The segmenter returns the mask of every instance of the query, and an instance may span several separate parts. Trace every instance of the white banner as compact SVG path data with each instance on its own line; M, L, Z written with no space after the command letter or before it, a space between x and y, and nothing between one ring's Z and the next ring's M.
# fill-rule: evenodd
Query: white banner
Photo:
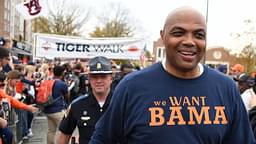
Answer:
M23 2L16 5L16 8L19 13L25 18L23 19L31 19L35 18L39 16L46 15L48 10L46 4L44 0L28 0L25 2Z
M35 37L35 57L43 57L48 58L46 57L57 58L91 58L97 56L103 56L107 57L111 59L122 59L139 60L145 44L142 39L136 38L96 38L84 39L77 37L72 37L56 35L36 34Z

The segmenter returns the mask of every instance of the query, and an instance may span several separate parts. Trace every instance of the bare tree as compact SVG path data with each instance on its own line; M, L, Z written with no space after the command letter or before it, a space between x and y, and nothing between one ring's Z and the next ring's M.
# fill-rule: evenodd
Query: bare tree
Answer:
M91 37L129 37L133 36L136 29L134 26L131 26L131 22L129 18L129 10L123 6L122 5L121 3L112 3L108 6L107 7L111 9L103 9L105 10L98 19L99 23L100 21L101 26L96 26L94 31L91 33L90 34Z
M86 10L81 9L78 5L71 3L70 0L56 0L54 1L47 1L48 5L49 13L47 17L42 17L36 18L33 22L33 31L36 32L65 35L73 35L78 36L76 35L81 35L82 29L83 27L88 21L90 17L90 9Z
M242 40L244 42L244 46L241 52L238 54L237 55L241 62L244 63L247 69L247 72L253 72L251 71L255 70L256 60L256 44L255 40L256 36L255 24L252 20L248 19L246 20L244 20L245 28L245 29L243 32L239 33L235 33L236 39Z

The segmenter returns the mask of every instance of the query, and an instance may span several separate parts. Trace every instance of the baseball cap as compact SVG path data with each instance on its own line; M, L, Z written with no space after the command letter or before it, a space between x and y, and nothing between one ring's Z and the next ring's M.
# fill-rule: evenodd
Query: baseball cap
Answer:
M254 78L250 77L248 74L244 73L241 74L237 76L239 77L234 78L234 80L239 82L243 82L249 85L249 86L253 86L255 82Z
M112 68L111 61L107 58L103 56L99 56L95 57L90 60L88 66L89 64L89 74L111 74L112 72Z

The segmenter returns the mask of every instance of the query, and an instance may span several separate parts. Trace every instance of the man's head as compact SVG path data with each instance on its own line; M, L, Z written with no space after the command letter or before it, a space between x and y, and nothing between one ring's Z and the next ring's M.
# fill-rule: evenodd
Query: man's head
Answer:
M64 73L65 69L66 68L62 66L58 66L58 65L53 68L53 73L55 77L62 77Z
M78 63L74 65L73 70L75 74L79 74L82 70L83 68L81 63Z
M5 40L3 47L9 49L11 49L13 47L13 43L11 39L5 39L4 42Z
M239 64L236 64L232 66L230 70L231 70L231 75L237 76L245 72L245 69L243 65Z
M252 87L254 87L252 86L256 83L255 82L254 78L250 77L248 74L244 73L241 74L234 78L234 80L238 82L238 86L241 94L246 90Z
M105 94L106 95L109 93L111 84L112 82L112 70L111 61L105 57L102 56L98 56L93 58L89 61L89 70L88 75L89 81L93 91L94 95L101 95Z
M191 75L197 73L197 66L199 62L205 54L206 44L206 23L205 19L202 14L195 10L189 7L183 7L173 10L167 17L163 28L160 32L161 37L166 49L166 64L167 70L171 72L175 75L185 75L188 73Z
M7 73L7 79L10 86L14 87L17 83L18 81L19 83L21 76L22 78L22 73L21 73L17 70L13 70Z
M128 74L132 72L134 70L134 66L130 63L123 63L125 64L121 64L120 68L122 78L123 77Z
M0 66L4 66L5 65L9 62L10 58L10 50L6 48L0 46Z

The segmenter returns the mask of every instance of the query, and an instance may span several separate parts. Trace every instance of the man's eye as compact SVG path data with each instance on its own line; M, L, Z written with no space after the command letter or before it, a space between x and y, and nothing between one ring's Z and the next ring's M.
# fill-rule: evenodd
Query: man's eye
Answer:
M201 39L205 39L206 38L205 34L201 33L196 33L195 36L196 38Z
M173 31L175 32L170 32L170 35L177 36L181 36L185 33L181 31Z

